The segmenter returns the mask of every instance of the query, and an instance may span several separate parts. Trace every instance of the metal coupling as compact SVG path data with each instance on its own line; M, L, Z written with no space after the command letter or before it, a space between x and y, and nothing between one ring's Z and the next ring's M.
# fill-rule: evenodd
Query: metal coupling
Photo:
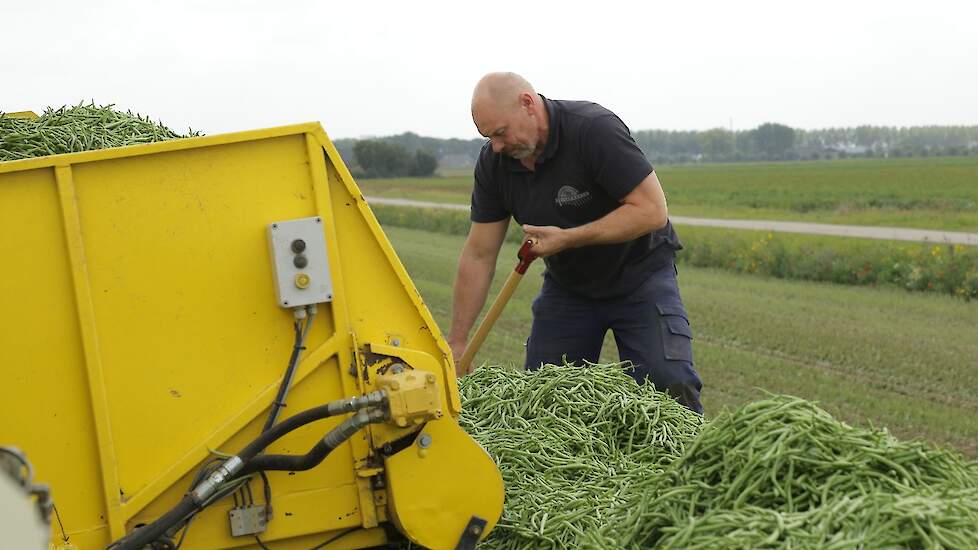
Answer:
M383 422L386 416L385 411L378 409L362 409L354 415L347 419L342 423L324 436L323 441L330 449L335 449L367 424Z
M327 405L329 411L331 415L337 415L352 412L366 408L383 405L386 399L386 394L382 391L376 391L365 395L342 399L331 402Z
M244 463L240 457L236 456L232 456L214 471L208 478L197 485L191 493L191 496L198 505L206 501L210 496L214 494L221 485L232 477L243 468Z

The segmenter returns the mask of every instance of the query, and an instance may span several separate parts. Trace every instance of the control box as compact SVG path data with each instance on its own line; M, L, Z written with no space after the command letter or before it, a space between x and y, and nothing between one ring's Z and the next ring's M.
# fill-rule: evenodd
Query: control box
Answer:
M322 218L318 217L305 218L271 223L268 227L268 239L273 267L278 302L281 307L290 308L332 301L333 287L330 273Z

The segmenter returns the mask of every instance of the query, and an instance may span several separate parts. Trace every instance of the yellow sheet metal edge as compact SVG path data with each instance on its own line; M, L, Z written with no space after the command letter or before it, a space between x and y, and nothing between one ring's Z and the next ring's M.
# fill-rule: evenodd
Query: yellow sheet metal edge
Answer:
M317 121L299 124L198 137L181 138L146 144L46 156L10 161L0 162L0 173L107 160L172 151L235 143L255 140L322 131L322 126Z
M24 111L8 112L0 113L0 118L22 119L26 119L33 120L38 118L38 116L35 112L27 110L28 111Z
M61 166L54 169L60 201L76 299L76 306L83 343L84 355L96 434L97 444L108 525L112 538L124 535L124 521L121 510L119 482L114 447L112 440L104 383L104 376L96 331L96 327L84 246L74 184L70 167Z
M342 182L356 202L370 229L391 264L413 303L432 332L434 338L445 359L444 373L449 406L453 415L457 416L461 411L461 404L454 367L453 356L441 331L410 278L385 234L362 194L354 182L353 178L332 142L323 128L317 124L313 133L334 163Z

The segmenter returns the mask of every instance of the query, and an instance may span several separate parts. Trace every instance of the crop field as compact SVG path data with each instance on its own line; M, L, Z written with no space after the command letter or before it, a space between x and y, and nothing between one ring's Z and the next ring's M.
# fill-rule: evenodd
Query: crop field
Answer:
M978 231L978 157L952 158L868 159L811 162L683 165L662 165L656 169L668 198L671 215L736 219L765 219L971 231ZM366 195L466 204L471 191L471 174L454 171L442 177L363 180L357 181Z
M725 408L764 398L765 392L786 393L816 401L838 418L859 425L884 426L903 439L918 438L957 448L970 456L978 456L978 340L974 335L978 320L976 304L946 296L908 293L899 289L855 287L744 275L712 269L682 266L680 270L680 284L693 327L695 364L705 383L703 399L708 418ZM384 229L443 332L449 328L452 285L458 254L465 237L397 227ZM475 362L522 365L525 340L531 319L530 304L541 283L542 262L535 262L485 344ZM500 255L491 300L515 263L516 244L506 243ZM617 361L617 351L609 333L600 361Z

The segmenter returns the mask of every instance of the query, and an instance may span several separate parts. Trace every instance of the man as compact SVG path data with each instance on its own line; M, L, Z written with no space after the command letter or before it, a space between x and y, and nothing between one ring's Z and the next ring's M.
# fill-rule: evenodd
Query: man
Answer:
M499 253L512 215L547 266L542 290L533 303L533 322L527 343L525 368L534 369L545 363L598 361L605 332L613 331L622 361L631 361L635 368L630 373L640 384L647 379L691 409L702 414L700 399L701 381L693 368L690 327L677 285L674 255L682 246L668 219L666 201L656 174L622 122L614 113L592 102L550 100L536 93L530 83L515 73L490 73L477 82L472 99L472 116L478 131L490 141L482 148L475 170L471 207L471 229L461 254L454 289L452 324L448 339L456 360L463 354L470 331L486 299Z

